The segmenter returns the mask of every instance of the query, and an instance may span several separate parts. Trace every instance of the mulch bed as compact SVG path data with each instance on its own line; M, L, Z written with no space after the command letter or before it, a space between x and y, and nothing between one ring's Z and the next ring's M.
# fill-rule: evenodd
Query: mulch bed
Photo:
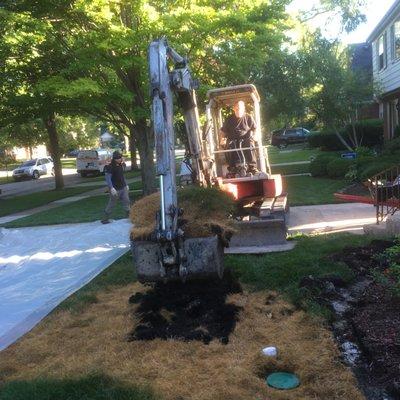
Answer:
M370 193L368 188L361 183L355 183L350 185L339 191L339 193L350 195L352 195L370 197Z
M139 304L134 313L139 319L139 323L133 331L128 336L128 341L137 340L172 339L186 341L198 340L208 345L214 338L226 345L229 341L229 335L234 330L241 308L226 301L228 295L242 292L242 288L236 279L226 271L223 281L207 282L177 282L165 284L158 284L143 294L138 293L130 297L130 303Z
M377 284L373 284L367 288L362 297L352 318L353 326L359 341L362 346L366 351L367 357L371 360L370 369L377 383L386 387L388 392L400 398L400 298L392 296L382 285Z
M353 327L355 336L364 352L364 356L368 359L368 365L370 380L382 387L396 399L400 399L400 298L394 295L389 288L373 279L371 284L367 286L352 308L347 314L346 318L350 320ZM394 244L390 241L376 240L368 246L344 249L341 253L332 256L332 260L344 262L359 276L370 276L373 270L382 270L386 267L375 261L373 257Z

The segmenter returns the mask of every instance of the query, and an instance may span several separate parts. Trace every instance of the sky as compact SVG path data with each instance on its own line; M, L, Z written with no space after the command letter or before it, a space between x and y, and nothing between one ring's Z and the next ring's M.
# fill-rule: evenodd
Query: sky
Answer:
M356 30L349 34L344 33L340 35L340 28L339 21L328 21L326 17L318 17L311 21L311 25L314 27L321 27L324 36L333 39L340 37L341 41L346 44L365 42L367 38L379 22L394 3L396 0L368 0L367 5L363 11L367 18L367 21L359 26ZM305 0L294 0L288 8L290 12L307 9L307 8L312 6L313 0L303 1Z

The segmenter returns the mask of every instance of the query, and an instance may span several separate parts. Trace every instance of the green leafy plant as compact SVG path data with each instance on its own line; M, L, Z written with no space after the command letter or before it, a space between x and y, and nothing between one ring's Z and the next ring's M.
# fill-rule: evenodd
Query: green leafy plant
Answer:
M396 297L400 297L400 237L398 236L395 240L395 244L391 247L387 249L382 253L374 256L374 260L377 262L379 267L374 271L373 278L378 282L387 287Z

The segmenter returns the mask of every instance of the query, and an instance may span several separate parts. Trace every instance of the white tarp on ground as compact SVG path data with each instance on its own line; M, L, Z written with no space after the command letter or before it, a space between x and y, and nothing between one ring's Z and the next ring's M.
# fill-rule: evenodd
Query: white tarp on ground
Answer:
M31 329L44 317L61 302L70 295L83 286L123 254L129 250L129 232L131 224L128 220L119 220L107 225L102 225L99 221L90 223L11 229L0 228L0 350L5 348Z

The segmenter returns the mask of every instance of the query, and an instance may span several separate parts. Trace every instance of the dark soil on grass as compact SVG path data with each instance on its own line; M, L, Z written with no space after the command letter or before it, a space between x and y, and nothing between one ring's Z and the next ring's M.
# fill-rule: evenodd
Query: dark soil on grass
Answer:
M339 191L339 193L341 193L349 195L354 195L359 196L370 197L370 192L368 188L361 183L355 183L350 185Z
M346 248L341 252L330 257L333 261L346 263L356 274L355 284L345 287L344 282L332 277L317 278L309 277L300 282L302 286L317 294L315 300L331 307L335 317L333 328L336 337L342 349L344 358L353 369L365 394L366 398L370 400L393 400L400 399L400 298L395 296L390 289L374 279L376 272L383 272L385 268L384 264L376 262L374 256L382 252L394 244L390 241L376 240L367 246L355 248Z
M228 271L222 281L205 282L201 281L183 283L179 282L164 284L157 284L146 292L133 295L128 301L139 306L134 311L140 322L128 336L128 341L139 340L170 339L186 341L196 340L208 344L214 339L220 340L224 344L229 343L229 336L234 330L241 308L233 304L227 303L227 296L236 293L241 293L242 289L239 283Z

